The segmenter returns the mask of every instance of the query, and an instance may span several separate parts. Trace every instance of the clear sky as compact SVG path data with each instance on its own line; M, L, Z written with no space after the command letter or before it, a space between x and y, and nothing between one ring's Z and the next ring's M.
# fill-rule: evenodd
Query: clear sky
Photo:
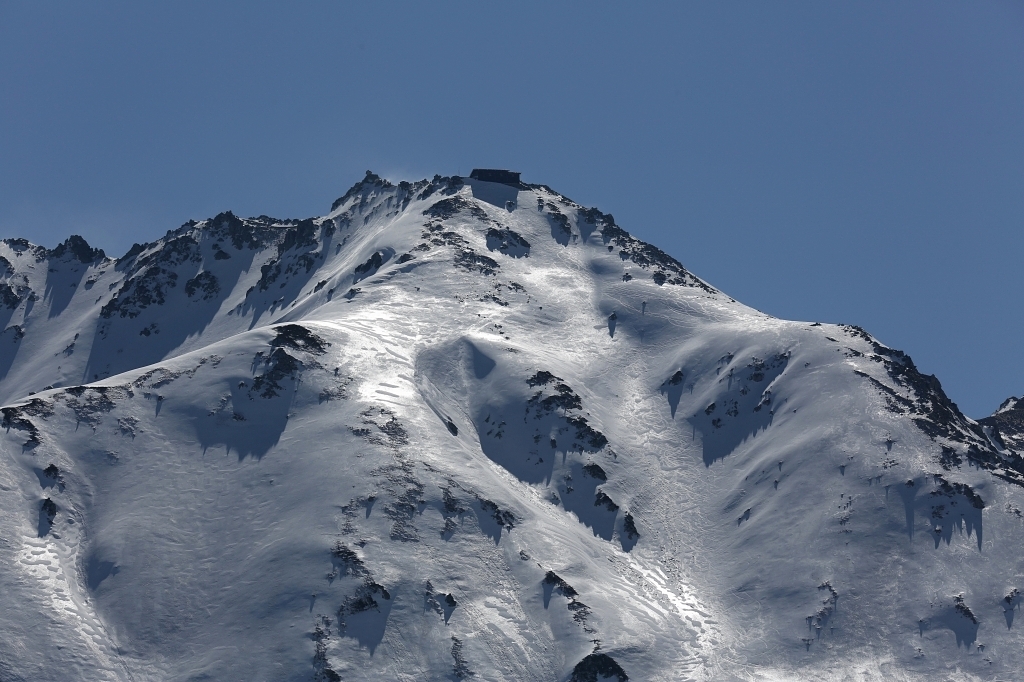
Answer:
M584 2L292 2L0 2L0 237L21 236L50 247L75 232L115 256L192 218L207 218L222 210L294 218L321 214L369 168L393 180L469 172L472 167L504 167L614 215L620 225L669 252L700 276L748 305L784 318L860 324L885 343L909 352L923 371L937 374L949 394L969 416L986 416L1007 396L1024 393L1024 3L1018 2Z

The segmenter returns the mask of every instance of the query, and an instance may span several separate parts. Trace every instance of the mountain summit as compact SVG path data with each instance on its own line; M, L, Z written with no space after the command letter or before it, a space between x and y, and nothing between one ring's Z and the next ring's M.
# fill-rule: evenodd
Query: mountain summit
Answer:
M0 445L0 680L119 680L549 680L1008 679L1024 667L1018 612L1024 588L1024 418L1015 399L990 418L972 421L902 352L888 348L858 327L779 320L742 305L617 225L612 216L500 171L393 184L369 172L321 217L294 221L221 215L187 224L114 260L76 236L52 250L9 238L0 243L0 401L5 432Z

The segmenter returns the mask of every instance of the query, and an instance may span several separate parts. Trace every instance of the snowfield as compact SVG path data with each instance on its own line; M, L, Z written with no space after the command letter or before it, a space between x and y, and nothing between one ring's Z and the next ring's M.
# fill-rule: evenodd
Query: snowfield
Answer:
M542 185L513 186L455 177L394 185L368 172L325 216L301 221L219 216L180 227L114 261L76 237L51 251L19 239L0 242L0 396L5 431L0 446L0 681L19 680L1015 680L1024 675L1020 612L1024 584L1024 401L1010 400L992 418L969 420L911 360L854 326L778 320L731 300L656 248L633 238L604 213L583 207Z

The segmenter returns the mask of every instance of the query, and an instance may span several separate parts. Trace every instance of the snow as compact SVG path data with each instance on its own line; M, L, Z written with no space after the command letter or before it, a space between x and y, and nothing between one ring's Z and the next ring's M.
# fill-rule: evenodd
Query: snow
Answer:
M996 414L1006 413L1018 408L1021 401L1015 397L1010 397L1003 402L997 410Z
M1019 453L993 447L990 432L959 414L913 365L856 328L774 319L729 298L600 215L538 185L525 190L448 178L394 185L369 174L328 215L299 223L225 217L183 226L128 258L91 260L8 242L0 244L16 299L0 341L0 389L7 431L0 444L0 679L461 679L584 679L608 657L632 680L1012 679L1024 663L1016 614L1024 581L1018 548L1024 532ZM47 498L57 507L51 528L45 520Z

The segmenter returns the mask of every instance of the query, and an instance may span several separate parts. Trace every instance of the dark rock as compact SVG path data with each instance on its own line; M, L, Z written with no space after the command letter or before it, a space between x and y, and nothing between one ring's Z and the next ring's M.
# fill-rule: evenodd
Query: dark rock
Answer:
M486 236L487 248L492 251L496 250L513 257L525 257L529 255L530 249L530 244L526 239L516 232L508 228L498 229L493 227L488 229Z
M619 507L607 494L600 490L596 492L594 506L603 506L610 512L614 512L618 511Z
M978 620L969 607L965 603L963 595L954 596L954 610L973 624L979 624Z
M38 527L38 533L41 538L48 534L52 526L58 511L56 504L49 498L45 498L40 505L40 509Z
M276 337L271 343L271 348L285 347L308 352L315 355L324 354L329 344L320 337L301 325L293 324L280 325L275 329Z
M487 215L485 211L475 204L460 196L456 196L438 201L422 212L425 215L442 220L447 220L453 217L462 211L467 211L474 217L481 219L487 219Z
M368 189L381 189L393 186L390 182L381 178L370 170L367 170L364 178L351 187L344 195L332 203L331 210L335 210L344 204L350 199Z
M547 371L541 370L527 380L527 384L531 387L542 386L546 385L552 381L561 381L558 377Z
M78 235L73 235L66 240L51 251L50 256L56 259L62 259L68 254L83 264L89 264L106 257L102 249L94 249L89 246L85 239Z
M118 265L130 260L142 253L150 245L146 244L133 243L132 248L116 261Z
M574 667L570 682L598 682L606 679L613 678L620 682L628 682L628 676L618 663L608 655L601 653L592 653L584 658Z
M481 255L469 250L461 250L455 254L454 265L470 271L477 271L485 275L495 275L500 266L496 261L486 256Z
M640 535L635 525L634 517L628 512L625 513L623 525L627 537L631 540L635 540L639 539Z
M383 264L386 258L385 254L380 251L376 251L372 255L366 262L355 267L355 281L362 279L376 272Z
M491 517L498 525L503 527L510 532L513 529L517 521L515 515L511 512L507 510L501 510L494 502L484 499L480 499L480 504L483 511L489 513Z
M548 585L560 591L565 596L571 598L579 595L578 593L574 588L552 571L548 570L542 582L544 585Z
M207 300L215 297L220 291L218 280L211 272L205 271L198 274L194 277L186 282L185 289L186 295L193 299L200 292L202 300Z
M451 638L452 644L451 651L451 655L454 661L453 670L453 676L457 679L464 679L475 675L468 666L462 654L463 642L453 635Z
M331 550L331 557L332 563L336 568L340 569L340 574L345 575L350 574L356 576L363 576L369 574L363 562L354 551L339 541L337 541Z
M20 304L22 299L12 286L5 282L0 282L0 305L10 310L15 309Z

